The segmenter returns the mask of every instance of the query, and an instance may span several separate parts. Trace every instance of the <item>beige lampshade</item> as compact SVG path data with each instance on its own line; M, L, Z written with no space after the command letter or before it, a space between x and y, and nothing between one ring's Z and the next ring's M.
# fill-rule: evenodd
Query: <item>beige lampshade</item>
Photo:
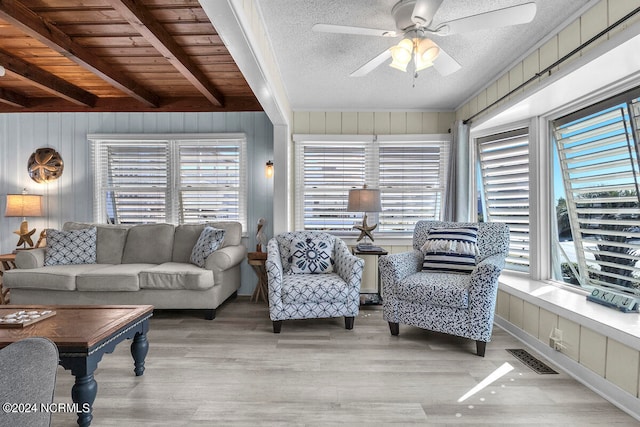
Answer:
M364 187L366 188L349 190L349 194L347 211L352 212L380 212L381 210L380 190L376 189L371 189Z
M38 217L43 216L42 201L42 195L22 194L7 194L5 217Z

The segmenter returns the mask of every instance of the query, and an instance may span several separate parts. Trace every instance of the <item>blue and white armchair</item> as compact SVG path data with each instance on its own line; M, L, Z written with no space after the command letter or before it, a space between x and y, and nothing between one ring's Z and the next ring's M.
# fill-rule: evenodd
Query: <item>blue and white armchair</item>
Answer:
M344 241L327 233L311 231L284 232L268 241L266 266L268 279L270 317L273 323L273 333L280 333L283 320L292 319L327 318L345 316L345 329L352 329L359 310L359 294L364 264L364 260L351 254Z
M383 317L389 324L391 335L399 335L399 323L476 340L477 355L484 356L487 342L491 339L498 286L498 278L504 266L509 246L509 228L503 223L465 223L430 221L419 221L414 229L413 242L413 251L379 257L379 266L383 287Z

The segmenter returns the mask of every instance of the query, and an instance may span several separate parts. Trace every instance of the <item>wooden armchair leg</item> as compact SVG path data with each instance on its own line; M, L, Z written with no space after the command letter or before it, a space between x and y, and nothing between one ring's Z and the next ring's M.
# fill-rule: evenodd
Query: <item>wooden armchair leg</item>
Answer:
M399 334L399 323L392 322L388 322L390 330L391 335L396 336L400 335Z
M352 330L354 326L354 317L346 317L345 315L345 328L348 330Z
M276 334L281 333L282 321L272 321L273 328L273 332Z
M478 356L483 357L485 356L486 345L487 343L486 342L477 340L476 342L477 354Z

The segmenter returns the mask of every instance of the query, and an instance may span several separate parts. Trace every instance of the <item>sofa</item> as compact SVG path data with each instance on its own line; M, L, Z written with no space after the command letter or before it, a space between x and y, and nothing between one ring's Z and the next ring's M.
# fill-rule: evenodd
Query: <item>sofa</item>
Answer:
M237 222L215 222L204 224L142 224L130 226L66 222L61 230L48 230L47 247L17 252L15 269L5 272L3 279L5 287L11 289L11 304L148 304L160 309L205 309L207 319L215 319L215 309L229 298L236 295L240 285L240 265L246 254L246 249L241 243L242 226ZM198 265L194 265L195 246L199 247L206 232L215 232L218 239L216 246L205 240L209 252L199 252ZM69 250L74 255L66 255Z

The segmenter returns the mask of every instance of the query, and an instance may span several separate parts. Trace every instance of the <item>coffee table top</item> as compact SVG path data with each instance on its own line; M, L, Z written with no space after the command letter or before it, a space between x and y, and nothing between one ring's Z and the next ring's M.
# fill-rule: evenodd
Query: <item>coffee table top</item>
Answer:
M0 328L0 348L25 338L38 336L49 338L56 344L60 351L71 352L88 352L95 346L119 331L148 318L151 317L154 307L150 305L99 305L95 306L81 305L9 305L0 307L0 316L23 310L56 310L56 315L33 324L20 328Z

